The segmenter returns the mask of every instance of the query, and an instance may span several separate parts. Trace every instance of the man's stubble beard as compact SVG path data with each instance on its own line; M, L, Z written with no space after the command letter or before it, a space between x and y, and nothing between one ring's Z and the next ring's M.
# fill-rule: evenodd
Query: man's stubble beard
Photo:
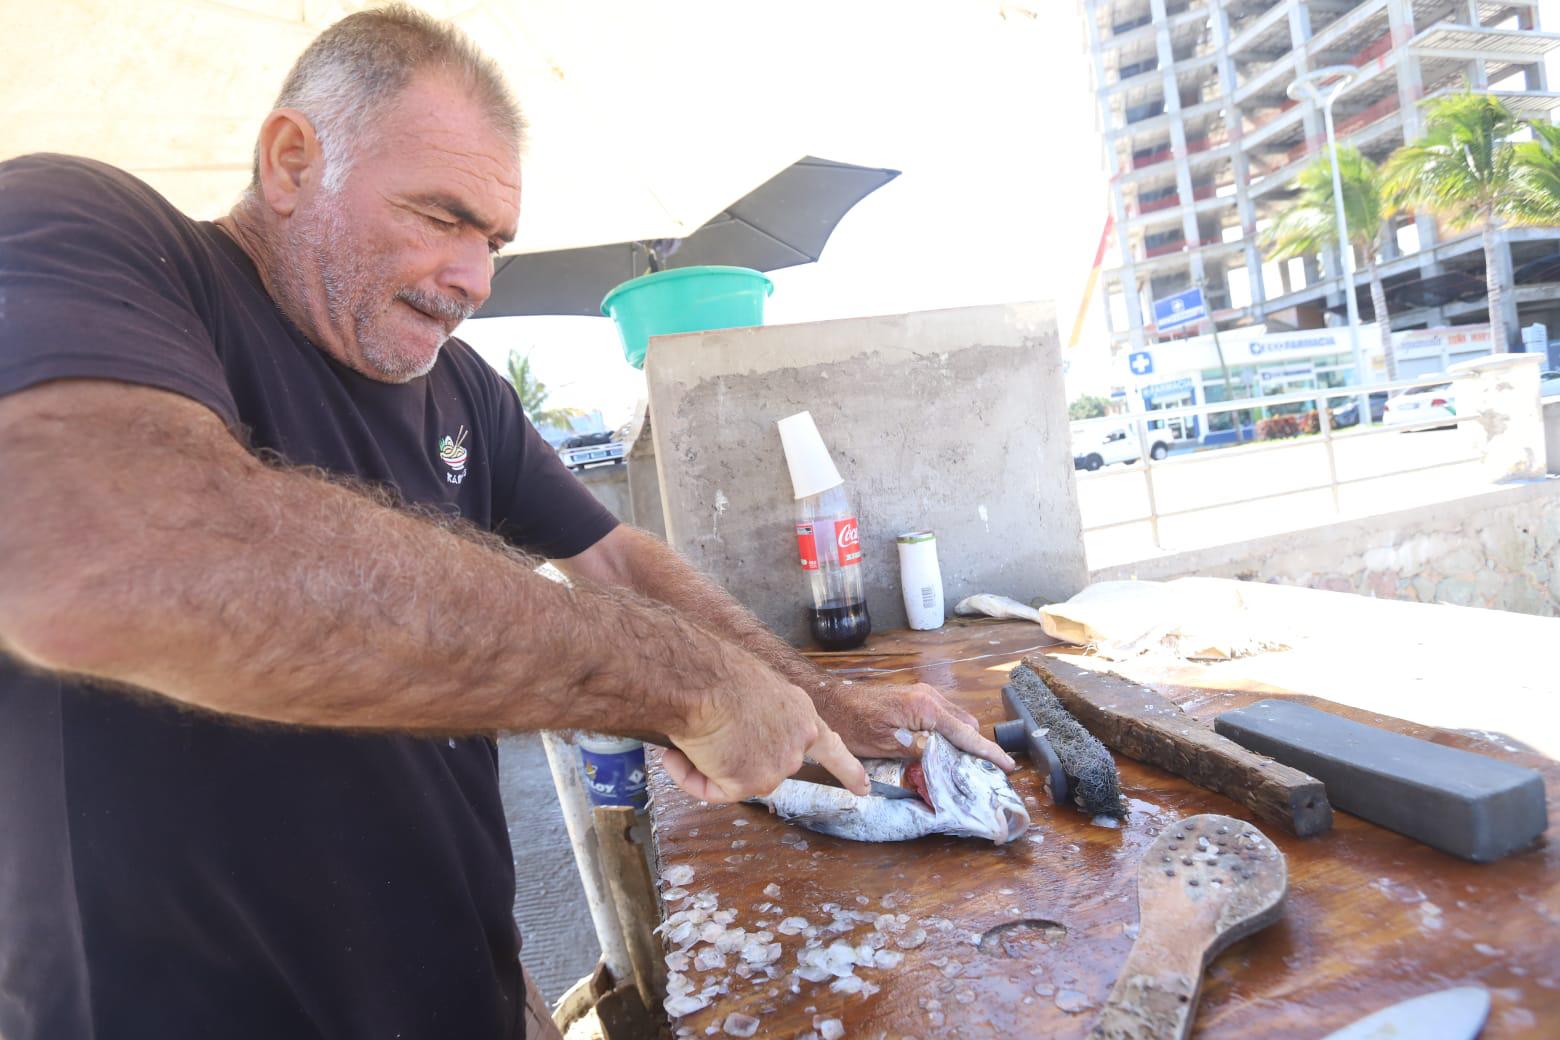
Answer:
M336 191L317 196L311 214L296 221L280 243L273 265L273 287L285 312L312 316L310 278L325 292L325 321L334 329L351 334L370 376L389 383L405 383L425 375L435 366L443 339L425 357L408 355L385 325L395 300L404 299L457 324L470 314L471 309L412 289L392 287L392 283L377 276L365 251L357 249ZM336 358L356 369L349 358Z

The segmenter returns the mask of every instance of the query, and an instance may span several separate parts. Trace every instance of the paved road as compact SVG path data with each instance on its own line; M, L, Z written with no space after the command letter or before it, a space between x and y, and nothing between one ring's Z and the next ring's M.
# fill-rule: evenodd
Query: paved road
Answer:
M1339 481L1381 477L1339 488L1339 511L1327 486L1330 474L1327 448L1319 436L1176 455L1152 469L1164 551L1198 548L1326 523L1340 517L1404 508L1470 491L1482 484L1466 432L1461 428L1410 433L1346 431L1334 438L1334 463ZM1149 512L1143 466L1117 464L1093 473L1077 473L1080 504L1085 529L1144 516ZM1086 534L1085 541L1091 568L1138 559L1155 553L1147 521ZM1261 495L1284 496L1247 504L1219 505ZM1394 476L1395 472L1443 463L1434 469ZM1162 514L1195 509L1201 511L1170 517ZM1275 442L1290 445L1277 451L1267 447Z
M572 984L592 970L600 954L541 740L535 734L505 738L500 741L500 779L516 870L515 918L524 940L523 960L545 996L553 1003Z

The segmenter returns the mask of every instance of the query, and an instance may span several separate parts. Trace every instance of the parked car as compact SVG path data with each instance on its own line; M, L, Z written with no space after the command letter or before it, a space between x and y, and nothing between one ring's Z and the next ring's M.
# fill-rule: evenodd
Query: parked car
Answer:
M1358 425L1359 421L1358 397L1351 397L1346 402L1328 409L1333 428L1343 428ZM1370 418L1371 423L1379 423L1383 421L1388 395L1386 391L1377 391L1369 394Z
M1384 410L1383 422L1388 425L1397 425L1423 422L1435 419L1456 417L1455 396L1449 381L1410 390L1389 399Z
M1560 397L1560 371L1547 371L1541 373L1540 392L1541 398Z
M614 439L613 432L605 430L573 435L565 439L560 446L564 449L593 446L608 443Z
M1132 463L1137 461L1141 454L1136 433L1127 428L1103 429L1098 426L1074 431L1073 438L1075 469L1094 471L1112 463ZM1156 461L1164 459L1170 452L1170 441L1164 437L1163 431L1151 430L1147 432L1150 457Z
M577 472L594 464L620 463L625 459L627 445L610 430L572 436L564 440L558 451L559 457L570 470Z

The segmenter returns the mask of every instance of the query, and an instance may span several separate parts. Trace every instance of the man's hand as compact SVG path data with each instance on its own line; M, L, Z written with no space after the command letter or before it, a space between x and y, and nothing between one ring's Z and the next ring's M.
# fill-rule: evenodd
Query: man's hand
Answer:
M865 769L850 753L841 738L821 720L810 697L747 654L735 650L731 656L746 659L741 679L703 699L670 736L676 747L667 749L660 762L670 778L687 793L707 802L732 802L767 794L800 768L806 757L825 767L858 796L870 793Z
M864 757L903 757L908 750L895 735L896 730L937 731L960 749L987 760L1010 772L1017 766L999 746L982 736L975 718L953 703L934 687L923 682L911 685L846 683L831 679L814 697L820 716L838 733L852 753Z
M581 555L556 562L571 578L607 586L626 587L667 604L732 645L758 657L785 682L799 684L809 691L822 719L856 754L888 757L905 755L906 750L894 737L895 730L938 731L958 747L1012 771L1014 763L1002 750L979 734L974 718L948 700L930 685L845 684L830 677L772 633L722 589L696 571L659 540L627 526L620 526ZM666 760L669 773L683 762L672 755ZM700 792L679 780L686 791Z

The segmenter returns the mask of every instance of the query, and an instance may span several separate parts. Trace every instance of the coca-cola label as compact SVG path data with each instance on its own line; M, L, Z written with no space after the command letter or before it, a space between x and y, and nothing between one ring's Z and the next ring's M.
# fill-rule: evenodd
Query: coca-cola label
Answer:
M842 566L851 566L859 563L862 558L858 522L854 516L835 521L835 538L838 562Z
M816 541L813 523L796 523L796 534L801 568L805 571L815 571L820 568Z

